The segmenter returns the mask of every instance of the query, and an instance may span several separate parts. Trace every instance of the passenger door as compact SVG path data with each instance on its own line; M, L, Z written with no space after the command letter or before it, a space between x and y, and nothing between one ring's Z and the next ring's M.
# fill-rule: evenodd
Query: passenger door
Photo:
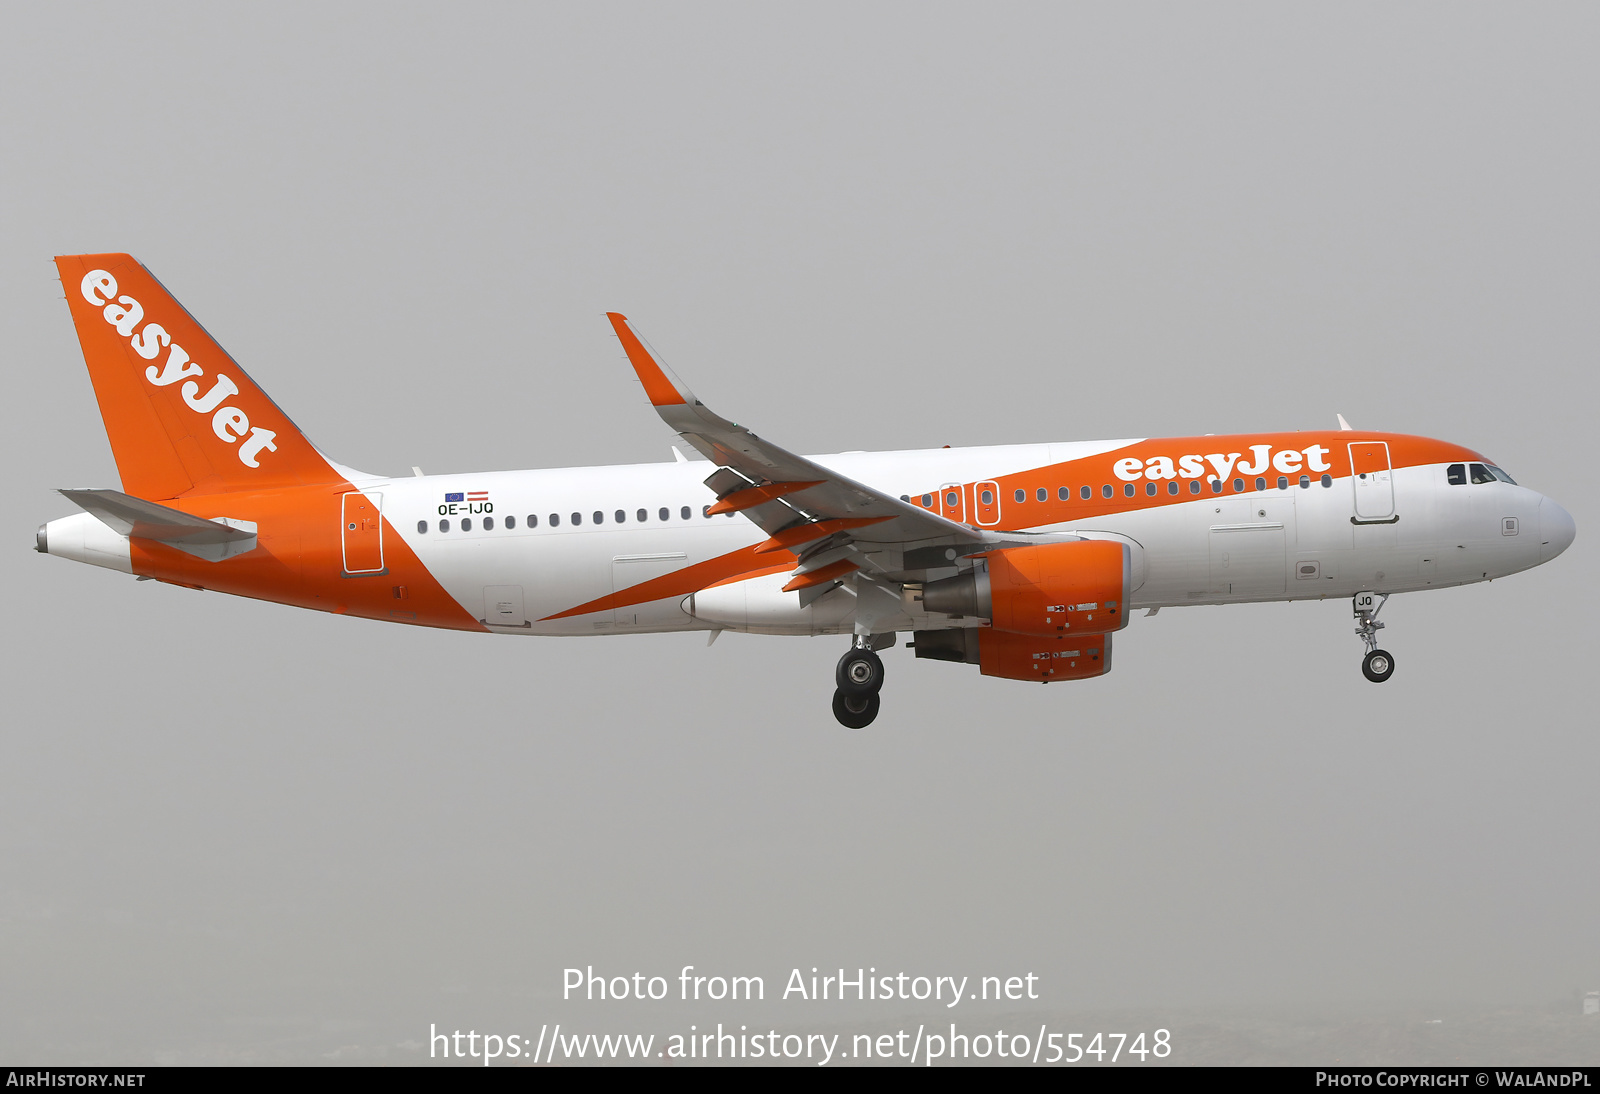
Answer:
M1395 516L1395 507L1391 465L1386 442L1357 442L1348 444L1354 493L1354 514L1358 521L1388 521Z
M381 573L384 569L382 536L381 493L350 492L343 494L341 512L341 538L343 567L346 574Z

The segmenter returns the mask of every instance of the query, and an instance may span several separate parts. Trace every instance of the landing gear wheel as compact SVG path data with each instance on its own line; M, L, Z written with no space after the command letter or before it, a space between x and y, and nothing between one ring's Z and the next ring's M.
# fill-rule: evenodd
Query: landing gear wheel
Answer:
M1394 660L1391 654L1384 650L1376 649L1368 653L1363 659L1362 668L1363 673L1368 680L1375 683L1382 683L1389 679L1394 670Z
M863 729L874 721L880 709L880 696L875 693L858 696L847 695L843 690L836 690L832 703L833 712L839 723L847 728L855 730Z
M852 648L840 659L836 672L836 684L841 694L854 697L876 696L883 686L884 672L881 660L874 651L864 648Z

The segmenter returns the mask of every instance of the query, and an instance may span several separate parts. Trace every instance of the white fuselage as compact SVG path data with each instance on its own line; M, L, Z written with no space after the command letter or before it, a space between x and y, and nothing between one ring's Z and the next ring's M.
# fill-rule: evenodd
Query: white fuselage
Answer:
M761 541L765 535L741 516L702 516L712 498L702 482L712 465L698 461L356 481L446 590L474 616L495 625L495 601L514 589L521 602L499 630L519 634L560 635L726 628L774 633L834 633L851 630L852 594L843 589L803 609L792 594L779 594L783 575L750 577L691 596L678 595L558 620L550 616ZM1533 490L1503 482L1449 486L1443 464L1395 469L1389 522L1355 523L1356 488L1350 477L1236 495L1203 495L1174 504L1052 524L1035 524L1027 518L1031 500L1003 499L1002 527L1126 538L1135 553L1133 607L1348 597L1359 591L1401 592L1493 579L1538 565L1566 546L1541 532L1541 505L1546 527L1571 518ZM1134 443L1113 441L815 456L816 463L895 496L1075 460ZM908 611L899 627L949 625ZM486 493L488 502L446 504L444 497Z

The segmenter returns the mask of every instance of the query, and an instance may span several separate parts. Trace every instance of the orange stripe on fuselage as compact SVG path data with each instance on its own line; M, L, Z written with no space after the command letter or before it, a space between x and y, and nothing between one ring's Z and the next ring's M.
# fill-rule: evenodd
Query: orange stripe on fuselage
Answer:
M384 572L345 576L341 538L342 496L353 488L342 482L335 486L310 487L258 493L216 494L167 502L171 507L210 519L228 517L257 523L257 549L216 563L201 559L161 543L138 539L129 540L133 572L168 582L308 608L375 619L481 632L487 629L448 594L385 517L383 524ZM395 596L396 586L404 589L404 599Z
M1392 468L1465 461L1487 462L1480 454L1457 444L1422 437L1354 431L1336 431L1151 439L1081 459L969 482L962 486L967 513L976 513L977 491L983 484L998 483L1001 518L993 528L1027 529L1234 494L1233 480L1244 479L1244 493L1254 492L1257 477L1266 479L1266 490L1275 489L1280 474L1295 486L1303 473L1316 485L1323 473L1339 479L1351 476L1349 444L1375 441L1387 443ZM1228 469L1221 494L1213 494L1208 484L1218 471L1207 457L1216 455ZM1278 452L1299 453L1300 469L1284 472L1271 464ZM1116 474L1118 461L1136 459L1140 462L1139 478L1130 481ZM919 507L923 496L931 497L931 511L941 512L939 489L910 497ZM1326 470L1311 470L1306 452L1314 446L1323 450L1317 455ZM1185 474L1184 456L1199 457L1202 474ZM1168 465L1157 462L1163 456L1170 462L1173 478L1146 478L1147 471L1165 475ZM1260 445L1266 447L1267 467L1254 471ZM1200 494L1191 493L1190 482L1202 483ZM1112 498L1102 496L1105 484L1113 486ZM1057 491L1068 486L1070 496L1063 501ZM1080 497L1083 486L1091 487L1090 499ZM1023 490L1025 501L1016 502L1015 491ZM1039 489L1047 491L1045 501L1036 500ZM1177 483L1178 493L1170 493L1167 483ZM1156 494L1149 494L1146 483L1155 483ZM1127 485L1134 486L1133 496L1126 496Z

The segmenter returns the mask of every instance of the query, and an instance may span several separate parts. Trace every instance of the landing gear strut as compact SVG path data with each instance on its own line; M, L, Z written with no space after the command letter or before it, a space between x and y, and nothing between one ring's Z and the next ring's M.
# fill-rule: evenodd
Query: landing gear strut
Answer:
M880 708L879 692L883 686L884 672L881 660L863 638L856 638L856 644L840 659L836 672L836 688L832 705L834 715L841 724L851 729L863 729L874 720Z
M1394 658L1389 652L1377 648L1377 631L1385 627L1385 623L1377 621L1377 616L1387 601L1389 594L1362 592L1354 597L1352 603L1354 614L1360 623L1354 632L1362 639L1367 651L1362 663L1362 672L1370 682L1379 683L1387 681L1394 671Z

